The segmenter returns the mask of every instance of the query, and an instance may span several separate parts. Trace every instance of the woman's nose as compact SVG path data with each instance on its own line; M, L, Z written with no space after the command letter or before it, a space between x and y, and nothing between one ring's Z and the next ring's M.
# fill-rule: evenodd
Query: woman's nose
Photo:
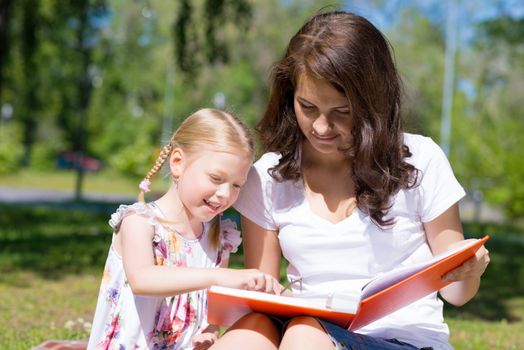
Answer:
M318 135L324 135L328 133L330 129L330 124L328 120L325 116L324 114L320 114L315 120L313 123L313 128L314 132Z

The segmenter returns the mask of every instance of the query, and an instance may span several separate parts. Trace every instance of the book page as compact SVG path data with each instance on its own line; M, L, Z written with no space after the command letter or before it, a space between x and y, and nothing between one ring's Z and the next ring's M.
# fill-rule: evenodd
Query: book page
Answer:
M388 287L397 283L443 259L471 246L479 240L473 238L472 240L461 246L450 250L438 255L427 261L425 261L412 265L400 268L376 277L370 280L367 284L363 286L361 299L364 299Z
M328 298L326 302L326 307L334 311L344 312L354 314L356 314L359 308L360 296L350 292L346 291L338 291L332 293Z
M283 305L291 305L305 307L309 308L324 309L326 308L326 297L315 297L310 295L294 296L278 295L261 292L238 289L216 286L212 286L211 290L218 293L236 296L242 298L254 300L265 301Z

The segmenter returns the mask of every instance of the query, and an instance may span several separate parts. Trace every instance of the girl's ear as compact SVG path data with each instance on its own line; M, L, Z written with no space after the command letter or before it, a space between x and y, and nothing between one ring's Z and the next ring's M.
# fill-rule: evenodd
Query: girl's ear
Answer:
M175 178L179 178L181 175L186 162L186 158L185 154L182 149L177 147L171 153L169 161L170 171L171 175Z

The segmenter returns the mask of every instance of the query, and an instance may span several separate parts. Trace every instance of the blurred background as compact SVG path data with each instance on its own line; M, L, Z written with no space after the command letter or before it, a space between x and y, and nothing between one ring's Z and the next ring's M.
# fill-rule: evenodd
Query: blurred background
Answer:
M26 349L49 338L80 339L87 338L102 269L110 239L108 216L121 203L133 202L138 183L151 167L160 147L188 114L204 106L231 110L253 127L263 111L268 95L268 79L272 63L280 58L287 42L306 19L325 6L355 12L367 18L385 33L394 48L397 65L405 85L404 115L407 130L432 137L446 151L456 175L469 194L460 204L466 235L473 237L491 233L489 245L493 261L477 298L461 310L447 307L447 318L452 330L452 344L458 349L516 349L523 343L524 317L524 177L524 103L524 2L520 0L447 0L335 1L283 0L99 0L70 1L46 0L0 0L0 349ZM153 182L153 190L159 194L167 185L160 179ZM241 251L233 263L241 267Z

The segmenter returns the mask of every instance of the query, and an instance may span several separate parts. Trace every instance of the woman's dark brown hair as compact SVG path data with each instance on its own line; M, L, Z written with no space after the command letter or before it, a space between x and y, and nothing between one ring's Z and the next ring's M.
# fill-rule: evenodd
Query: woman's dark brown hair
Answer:
M284 57L273 68L269 103L262 119L257 126L264 150L280 152L282 156L278 164L269 172L278 181L297 180L301 177L299 150L305 137L298 126L293 106L294 94L299 76L305 74L329 81L334 87L348 98L351 112L353 144L344 151L352 165L352 173L358 208L368 214L378 226L386 226L393 223L393 219L383 219L391 206L390 198L401 189L414 187L417 177L417 170L404 159L411 156L408 146L403 145L402 124L400 115L401 97L401 83L392 56L389 43L379 30L363 17L350 13L339 11L319 14L311 18L291 39Z

